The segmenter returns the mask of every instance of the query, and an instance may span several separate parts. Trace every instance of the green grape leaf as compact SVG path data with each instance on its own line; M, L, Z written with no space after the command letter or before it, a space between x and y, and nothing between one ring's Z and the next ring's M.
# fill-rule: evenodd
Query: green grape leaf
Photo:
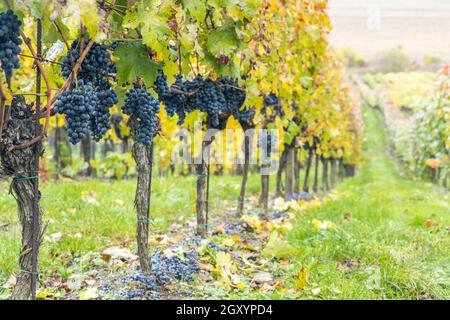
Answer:
M228 56L234 53L238 48L240 43L235 30L233 27L225 27L223 28L219 28L211 32L208 36L207 44L207 48L211 54L217 57L223 55Z
M81 22L86 28L88 32L91 39L94 39L97 34L99 30L100 18L98 14L98 9L95 1L91 0L78 0L77 2L79 7L80 17L79 17Z
M188 12L189 10L190 15L198 21L202 21L205 19L207 10L206 9L206 2L201 0L190 0L185 2L185 5Z
M119 85L126 83L131 83L135 81L139 78L143 79L147 87L151 87L156 79L158 69L160 67L158 63L154 61L147 51L146 47L141 44L123 44L116 48L114 55L119 59L116 63L117 69L117 77Z
M173 34L172 30L168 25L168 20L174 13L172 8L165 3L161 3L161 7L157 4L160 2L145 1L139 8L139 10L129 12L124 18L125 26L129 28L135 28L140 30L142 37L142 42L157 53L159 59L167 59L169 56L169 41Z

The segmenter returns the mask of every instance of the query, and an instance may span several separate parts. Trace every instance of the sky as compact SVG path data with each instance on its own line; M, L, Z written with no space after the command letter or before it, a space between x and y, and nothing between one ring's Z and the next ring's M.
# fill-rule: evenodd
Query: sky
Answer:
M352 47L369 58L380 51L401 45L409 55L419 61L426 55L437 55L450 63L450 0L329 0L329 11L333 28L330 38L331 43L337 48Z

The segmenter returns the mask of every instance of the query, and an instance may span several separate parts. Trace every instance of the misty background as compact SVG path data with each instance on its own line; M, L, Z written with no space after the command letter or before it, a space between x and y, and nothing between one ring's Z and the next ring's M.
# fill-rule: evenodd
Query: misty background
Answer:
M351 47L369 59L373 58L379 52L400 46L413 59L420 62L427 56L438 56L445 62L450 62L450 0L329 0L329 12L333 29L330 38L331 43L338 49Z

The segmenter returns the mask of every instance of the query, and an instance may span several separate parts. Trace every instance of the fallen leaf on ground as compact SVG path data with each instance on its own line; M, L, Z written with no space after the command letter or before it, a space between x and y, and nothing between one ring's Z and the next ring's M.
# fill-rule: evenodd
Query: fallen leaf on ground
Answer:
M98 298L98 295L97 288L88 288L84 290L80 293L80 300L92 300Z
M312 294L315 296L316 296L320 293L321 289L322 288L313 288L315 289L311 289Z
M344 216L344 221L347 222L351 222L352 220L352 214L350 213L345 213Z
M431 228L437 228L439 227L439 223L438 223L435 221L431 219L427 219L425 223L426 227Z
M97 193L94 191L84 191L82 192L81 193L81 197L82 201L86 202L93 205L98 205L99 203L97 199Z
M276 232L272 232L266 245L266 246L261 253L262 257L280 258L284 258L290 255L295 252L295 248L290 245L285 239L282 239L280 235Z
M217 226L213 229L213 233L221 234L225 233L225 223L221 223L221 224Z
M303 290L303 289L306 285L308 282L308 276L309 272L308 269L304 268L301 268L297 274L295 281L297 291L298 290Z
M257 283L261 284L264 283L268 283L273 281L272 275L270 273L263 271L259 272L257 272L254 276L253 280Z
M13 275L11 275L7 281L3 286L4 289L13 289L17 281L16 277Z
M258 231L262 229L263 229L264 226L263 222L258 216L254 215L243 215L241 218L241 220L245 222L253 231Z
M116 199L115 201L115 205L116 204L120 206L123 206L124 205L124 201L121 199Z
M40 300L57 298L60 294L57 292L56 292L54 288L45 288L38 290L36 293L36 299Z
M265 292L270 291L275 289L275 286L273 286L268 283L263 283L259 289L261 292Z
M85 280L85 283L89 286L93 286L96 282L96 281L92 279L89 279Z
M274 200L274 202L273 207L275 211L284 211L288 210L289 206L289 203L285 201L282 197L279 197Z
M349 260L343 260L343 261L338 263L336 267L338 270L347 271L351 271L354 269L359 267L360 266L360 262L359 261Z
M203 263L199 262L198 264L200 268L200 269L205 270L211 272L215 271L214 270L214 266L211 264L207 263Z
M313 219L311 222L313 226L316 230L323 230L330 229L335 227L335 223L331 221L325 220L321 221L317 219Z
M171 224L168 228L168 231L171 232L177 232L179 230L180 226L179 224L175 223Z
M103 251L101 255L103 260L108 261L112 258L114 259L115 258L124 260L133 261L138 259L138 257L132 253L131 252L128 248L123 248L111 247L113 248L108 248Z

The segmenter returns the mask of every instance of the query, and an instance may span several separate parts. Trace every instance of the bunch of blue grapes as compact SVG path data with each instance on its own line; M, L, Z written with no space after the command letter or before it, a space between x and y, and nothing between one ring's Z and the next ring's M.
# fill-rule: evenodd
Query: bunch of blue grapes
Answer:
M272 107L272 113L281 117L284 117L285 113L280 100L279 99L274 93L270 93L264 97L264 108L261 109L261 114L265 115L266 113L266 108L270 107L271 109Z
M206 112L213 128L221 127L221 121L224 122L224 117L220 117L221 113L227 113L227 101L220 87L210 80L205 80L203 85L199 87L195 95L193 95L192 102L193 105L203 112Z
M233 114L233 116L238 120L240 124L246 126L250 126L253 124L253 120L255 115L255 109L252 107L246 107Z
M188 103L187 102L187 96L185 95L173 92L167 82L167 78L161 70L159 70L155 84L155 90L158 95L160 101L162 101L166 107L166 110L169 116L178 115L178 125L181 125L184 121L186 114L190 112ZM177 76L175 84L176 88L182 91L187 92L183 82L181 76Z
M264 100L264 104L268 106L271 106L279 104L279 100L278 97L273 93L269 93L271 94L265 95Z
M90 132L96 141L100 140L108 131L111 127L110 108L119 102L116 93L112 90L112 86L108 79L109 76L116 73L115 65L111 59L108 46L94 43L92 47L86 56L77 75L78 83L75 89L71 88L68 92L76 90L87 90L95 95L95 99L89 97L90 105L90 113L83 115L83 119L87 122L83 124L83 130L69 123L77 123L81 116L73 114L76 107L70 105L71 100L63 95L58 96L59 109L66 111L59 112L65 114L70 128L76 128L72 130L74 138L70 140L74 144L80 141L79 135L85 136ZM72 71L73 67L72 63L77 61L81 53L80 40L73 40L71 47L71 53L68 53L62 60L61 72L64 77L68 78ZM89 39L84 39L84 48L88 45Z
M94 139L98 141L106 134L111 127L110 116L110 108L114 105L118 103L118 99L116 93L111 88L111 84L105 80L100 81L95 88L98 99L98 104L94 106L94 110L91 119L90 128Z
M144 87L140 88L132 88L127 92L124 106L122 107L122 111L138 123L138 135L137 140L146 145L151 145L153 141L153 137L157 132L159 128L158 114L160 110L160 102Z
M232 114L235 119L236 119L242 124L247 126L252 124L255 113L254 108L248 108L250 107L243 108L246 98L246 92L239 87L238 79L229 77L223 77L218 79L217 83L218 82L221 88L227 102L227 111Z
M184 80L181 76L177 76L175 83L171 86L168 85L166 77L160 69L155 84L155 88L160 100L165 104L167 112L171 116L178 114L178 124L182 124L187 114L195 110L199 110L208 114L208 123L210 127L220 129L224 128L229 117L233 115L242 122L250 121L254 114L253 110L248 109L242 110L242 106L245 101L246 95L244 91L239 89L237 80L232 78L220 78L217 82L210 79L203 79L201 75L197 75L192 81Z
M92 47L87 54L81 65L77 78L85 81L94 83L103 77L105 77L115 69L113 62L111 60L110 54L108 50L108 46L94 43ZM81 44L79 39L77 39L72 42L71 49L71 53L69 52L62 60L61 72L66 79L70 74L73 68L72 62L76 62L81 54ZM88 44L90 39L84 39L84 49Z
M227 107L228 111L234 114L239 112L245 101L246 97L246 92L240 89L238 81L236 78L226 77L220 77L217 81L226 99L227 103Z
M20 66L18 55L21 52L20 45L22 42L19 31L21 24L16 15L10 10L0 13L0 58L1 66L5 73L7 80L11 78L13 74L13 69L19 68Z
M184 253L183 259L176 256L168 257L161 250L157 250L151 258L152 271L154 275L161 283L165 284L169 284L175 280L194 281L196 273L200 270L199 266L197 262L199 259L198 253L194 251L189 251Z
M54 112L65 115L68 126L68 133L69 139L72 144L76 144L88 135L90 131L92 118L96 107L99 103L98 96L91 84L86 84L82 81L79 81L77 85L62 93L58 97L54 108Z

